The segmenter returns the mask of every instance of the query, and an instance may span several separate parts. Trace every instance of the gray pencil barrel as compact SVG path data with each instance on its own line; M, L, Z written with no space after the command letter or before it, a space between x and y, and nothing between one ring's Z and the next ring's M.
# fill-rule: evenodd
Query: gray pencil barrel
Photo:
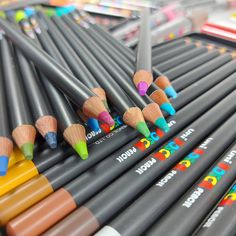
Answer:
M17 127L18 126L25 124L32 124L32 120L30 112L27 101L25 92L21 83L20 84L19 76L14 59L13 54L13 50L12 46L8 40L4 37L3 37L1 41L1 49L3 69L5 85L9 110L9 112L11 119L11 124L13 129Z
M55 60L42 50L34 45L27 37L20 32L15 29L12 24L9 23L2 19L0 19L0 23L1 27L5 30L7 34L16 45L23 51L26 56L34 62L34 64L42 70L42 72L46 74L50 80L55 85L65 93L72 99L74 103L78 105L82 105L88 99L95 95L91 91L67 71L55 61Z
M219 51L215 50L212 50L214 51L204 53L199 56L195 57L193 57L189 60L184 63L180 64L168 71L164 72L165 76L167 76L171 82L174 78L176 78L198 67L199 66L204 64L220 55ZM158 69L162 69L159 67L158 65Z
M7 105L7 95L5 91L5 87L3 71L3 64L1 56L0 59L1 63L0 70L0 136L6 137L10 138L11 134L9 120ZM0 46L1 48L2 40L2 33L0 36Z
M137 48L136 67L136 71L143 70L149 71L150 73L152 66L152 53L151 38L150 19L150 10L147 8L145 8L141 10L141 18L139 35L139 39Z

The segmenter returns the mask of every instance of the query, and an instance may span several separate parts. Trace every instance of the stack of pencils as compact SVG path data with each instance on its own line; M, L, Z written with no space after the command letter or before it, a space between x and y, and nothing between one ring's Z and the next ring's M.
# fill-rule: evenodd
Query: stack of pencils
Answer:
M170 131L169 127L162 113L163 110L172 116L176 113L168 97L176 98L177 94L166 76L162 76L153 82L153 76L150 27L150 14L149 9L142 9L140 38L136 57L131 50L128 56L119 50L120 43L109 36L107 32L87 21L81 19L81 15L74 7L58 8L49 10L45 8L36 9L28 7L24 10L1 12L0 25L2 29L0 39L2 64L1 89L6 91L1 91L2 126L0 166L2 175L6 174L8 160L13 148L12 138L27 160L33 160L34 147L37 131L43 137L50 148L55 149L59 140L64 138L73 148L82 159L87 159L88 154L84 121L95 132L99 132L101 125L106 124L112 128L115 122L108 112L112 110L119 114L125 124L135 129L147 138L151 135L146 121L166 132ZM126 50L123 44L121 50Z
M16 12L6 12L6 19L0 19L1 35L1 58L2 62L0 82L1 137L9 149L1 149L2 173L6 173L6 164L13 146L11 139L13 127L18 133L18 128L37 129L44 139L36 139L34 150L34 159L24 160L21 154L20 162L14 164L14 156L10 157L10 167L6 176L0 178L0 227L5 227L8 236L33 236L37 235L58 236L87 236L92 235L101 236L178 235L212 235L212 233L227 236L235 235L235 228L236 134L235 125L236 113L236 59L235 46L228 41L198 34L189 35L151 48L149 27L145 27L151 18L148 8L142 11L139 43L135 52L112 37L111 34L96 24L73 7L52 9L29 7ZM58 137L59 143L54 142L56 129L49 130L40 128L41 117L58 123L60 130ZM25 155L30 155L33 141L28 139L25 143L17 143ZM79 148L88 142L89 157ZM15 106L19 108L13 112L10 108ZM77 155L74 150L81 156L82 160Z

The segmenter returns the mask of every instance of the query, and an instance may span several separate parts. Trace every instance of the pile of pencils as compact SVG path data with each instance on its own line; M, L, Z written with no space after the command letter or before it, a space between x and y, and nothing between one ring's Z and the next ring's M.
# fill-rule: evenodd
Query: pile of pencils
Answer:
M84 122L96 133L100 130L99 120L111 127L115 124L109 113L110 107L121 116L125 124L137 130L146 137L151 136L146 121L167 132L169 128L163 115L162 110L174 116L175 110L166 95L174 98L178 96L167 78L157 70L152 70L152 53L149 22L150 14L148 8L142 11L142 21L139 44L136 57L133 52L111 37L109 33L96 25L84 19L74 7L66 7L68 8L42 9L27 8L23 10L2 12L0 22L1 31L0 40L2 66L1 71L1 146L0 161L1 175L6 175L9 157L13 149L12 138L27 160L33 159L36 130L44 138L51 149L55 149L57 145L57 125L60 130L58 139L63 137L73 148L82 159L87 159L88 155ZM154 82L153 78L153 72L156 78Z
M114 38L106 31L97 25L86 15L72 7L55 9L37 8L29 8L16 12L7 12L6 19L0 19L0 26L2 30L1 41L2 73L0 88L4 124L13 124L17 127L37 128L46 141L47 145L38 143L35 147L34 159L21 161L10 167L6 176L0 177L0 227L5 227L8 236L34 236L38 235L57 236L87 236L92 235L101 236L176 235L180 236L189 235L205 236L218 235L230 236L235 234L236 185L236 102L236 54L227 43L220 43L215 38L199 34L186 36L151 48L149 28L146 27L150 17L149 10L143 9L141 16L141 25L138 45L135 53ZM55 138L56 129L43 134L39 128L41 117L48 119L45 124L50 124L50 120L57 121L66 142L51 142ZM78 140L89 143L89 158ZM10 130L1 128L5 133L1 136L11 142ZM86 137L83 121L90 127ZM26 156L27 149L18 145ZM11 108L16 104L20 106L13 112ZM27 119L33 119L33 123L26 123ZM84 161L79 158L74 149L81 157ZM68 143L74 148L69 148Z

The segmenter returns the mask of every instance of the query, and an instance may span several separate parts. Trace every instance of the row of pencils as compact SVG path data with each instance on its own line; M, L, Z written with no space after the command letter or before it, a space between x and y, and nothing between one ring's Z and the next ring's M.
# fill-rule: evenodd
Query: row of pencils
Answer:
M142 24L140 30L140 38L136 57L132 50L125 47L119 42L113 39L110 34L98 26L84 19L74 7L53 9L42 9L26 8L25 10L2 12L0 21L1 33L0 37L1 67L0 87L1 105L0 161L1 175L6 175L9 157L13 149L12 137L18 147L23 153L26 159L33 160L34 146L37 131L44 138L50 148L55 149L58 143L57 126L59 126L61 136L69 143L82 159L87 159L88 153L85 128L83 122L96 132L100 130L99 121L114 127L114 121L109 113L111 107L120 114L125 124L137 130L146 137L151 136L146 121L167 132L169 128L162 113L163 110L171 115L175 115L175 110L169 101L168 96L176 99L177 95L168 78L155 68L152 68L152 59L149 22L150 14L148 8L142 11ZM153 74L157 79L153 80Z
M181 54L183 63L175 66L176 73L181 74L172 80L178 93L178 97L171 102L176 111L175 116L164 115L170 128L167 133L155 127L150 128L151 136L146 138L142 136L135 130L128 126L120 124L115 130L94 142L90 146L90 158L84 161L79 160L68 148L52 150L47 149L37 154L33 161L24 161L12 167L8 176L0 179L0 226L6 226L7 235L29 236L36 235L62 236L67 235L83 236L96 234L96 236L170 235L211 235L216 234L230 236L235 234L235 201L236 159L236 131L234 127L236 120L235 88L236 70L235 54L228 47L220 48L216 47L210 50L206 48L197 56L187 59L186 55ZM188 46L186 38L156 47L155 50L170 47L169 53L180 48L184 45ZM222 198L223 200L218 207L224 207L218 218L208 215L217 205ZM201 40L202 44L208 45L207 41ZM188 50L193 53L197 47Z

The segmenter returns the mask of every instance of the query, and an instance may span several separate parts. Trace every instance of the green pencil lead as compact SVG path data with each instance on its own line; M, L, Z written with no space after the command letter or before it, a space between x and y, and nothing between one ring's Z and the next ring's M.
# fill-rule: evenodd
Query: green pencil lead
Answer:
M21 148L20 148L23 154L27 160L32 160L33 158L34 144L30 143L26 143L22 145Z
M169 131L169 127L165 119L166 118L161 117L159 118L155 121L155 125L157 126L165 132L168 132Z
M18 10L15 15L15 20L16 22L20 22L22 20L27 18L27 17L24 11L20 10Z
M88 151L86 142L82 141L80 141L73 146L74 149L81 158L81 159L86 160L88 157Z
M146 123L144 122L138 122L137 126L136 124L136 129L142 134L146 137L149 137L150 136L150 132L148 128Z

